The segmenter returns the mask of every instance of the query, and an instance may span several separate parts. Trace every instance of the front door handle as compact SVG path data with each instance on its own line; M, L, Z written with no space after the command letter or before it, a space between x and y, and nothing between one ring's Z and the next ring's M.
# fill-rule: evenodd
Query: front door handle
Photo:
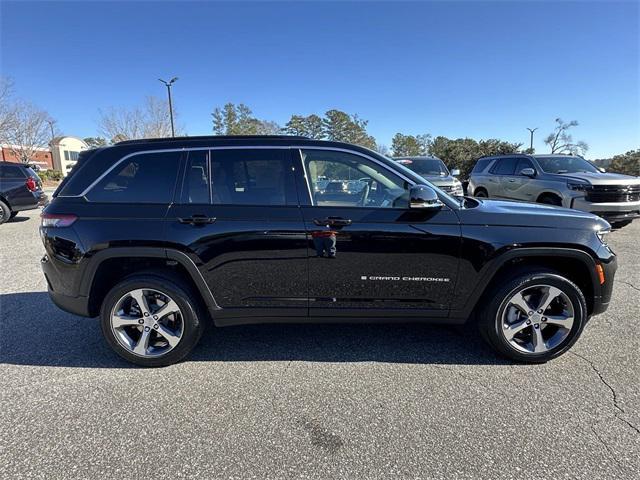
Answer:
M313 222L315 225L322 226L347 226L352 224L352 220L339 217L329 217L324 219L314 219Z
M180 223L184 224L201 225L210 224L216 222L216 217L209 217L205 215L195 214L190 217L180 218L178 219Z

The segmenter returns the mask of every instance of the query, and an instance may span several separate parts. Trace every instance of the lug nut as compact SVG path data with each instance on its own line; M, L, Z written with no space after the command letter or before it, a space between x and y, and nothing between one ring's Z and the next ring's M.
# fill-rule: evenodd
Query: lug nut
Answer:
M539 314L543 313L543 311L544 310L540 309L538 311Z
M547 320L546 316L545 318L544 316L542 319L542 322L546 322Z
M535 324L534 327L534 328L539 329L539 324Z
M157 330L159 328L158 324L155 324L153 328Z
M528 325L532 324L531 323L531 320L527 320L526 323Z
M531 311L527 314L530 316L532 316L534 312L532 311Z
M144 321L142 318L138 320L138 323L142 325L143 323L144 325Z
M146 332L150 331L150 327L146 326L144 328L145 333Z

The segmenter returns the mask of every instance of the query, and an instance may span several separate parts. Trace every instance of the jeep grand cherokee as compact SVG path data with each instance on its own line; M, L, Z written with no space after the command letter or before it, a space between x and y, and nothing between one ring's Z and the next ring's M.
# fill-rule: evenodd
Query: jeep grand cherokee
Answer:
M46 251L42 264L52 300L61 308L80 316L99 317L106 342L123 358L143 366L169 365L185 358L197 343L209 318L218 326L271 322L421 321L477 325L483 337L500 353L518 361L542 362L563 354L576 342L589 318L606 310L611 296L617 258L604 242L610 224L589 213L538 205L467 198L455 199L396 162L367 149L353 145L294 137L200 137L127 141L105 148L82 152L77 165L56 192L42 216L41 232ZM317 183L357 178L362 187L335 197L323 195Z

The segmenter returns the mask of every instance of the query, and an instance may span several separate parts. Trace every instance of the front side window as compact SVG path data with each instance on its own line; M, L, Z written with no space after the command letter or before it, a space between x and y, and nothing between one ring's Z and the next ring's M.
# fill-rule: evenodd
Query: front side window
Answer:
M301 152L310 191L314 206L340 206L390 208L406 208L408 204L408 183L380 165L358 155L336 151L308 149Z
M290 166L290 159L288 150L280 149L220 149L211 151L211 181L212 203L220 205L241 205L272 206L297 205L297 198L294 180Z
M120 163L111 171L96 185L92 188L86 196L89 201L96 202L121 203L154 203L169 204L172 200L181 156L181 152L152 152L132 156Z
M522 171L523 170L527 168L534 168L532 162L525 158L521 158L523 159L519 159L515 170L516 174L520 175Z

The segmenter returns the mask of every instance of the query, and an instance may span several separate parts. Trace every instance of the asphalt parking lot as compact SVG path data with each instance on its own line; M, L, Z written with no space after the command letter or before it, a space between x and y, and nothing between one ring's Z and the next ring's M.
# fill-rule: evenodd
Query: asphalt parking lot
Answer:
M499 359L472 332L426 325L290 326L256 326L210 329L190 360L164 369L138 369L120 360L103 342L97 321L76 317L58 310L49 300L39 264L43 251L37 231L39 211L31 211L0 227L0 478L238 478L532 478L637 478L640 471L640 221L610 235L610 242L620 259L612 305L606 314L593 319L571 353L545 365L523 366Z

